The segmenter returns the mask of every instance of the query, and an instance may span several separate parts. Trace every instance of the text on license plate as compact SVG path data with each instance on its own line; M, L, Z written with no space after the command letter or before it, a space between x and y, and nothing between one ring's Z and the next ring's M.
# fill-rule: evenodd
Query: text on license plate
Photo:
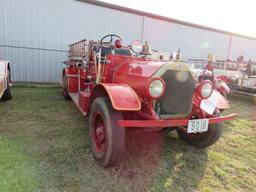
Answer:
M187 129L187 133L193 133L204 132L208 131L208 127L209 121L208 119L196 119L194 120L189 120L188 126Z

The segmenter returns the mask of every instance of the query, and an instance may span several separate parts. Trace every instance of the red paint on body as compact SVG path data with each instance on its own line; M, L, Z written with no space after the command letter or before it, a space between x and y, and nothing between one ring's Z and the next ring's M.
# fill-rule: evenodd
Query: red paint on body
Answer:
M141 57L121 55L110 54L107 55L104 64L95 63L95 58L88 61L86 69L79 67L77 62L73 61L65 62L69 66L63 70L68 77L68 93L79 93L79 98L77 104L84 114L88 114L89 109L95 98L100 97L109 97L113 108L116 110L125 112L129 111L130 115L126 115L126 119L119 122L121 127L158 127L181 126L187 125L189 119L190 119L195 115L200 118L210 118L210 123L214 123L221 122L225 120L229 120L235 117L235 115L221 117L217 117L213 115L209 115L200 108L201 97L200 99L196 90L193 97L193 107L191 113L186 118L162 120L157 120L158 117L154 109L154 99L150 98L148 92L148 86L147 86L152 79L152 76L167 62L155 62ZM218 91L218 103L217 107L222 108L229 108L229 104ZM96 85L96 71L99 67L100 64L103 70L104 69L101 75L101 82ZM134 120L135 118L141 120Z

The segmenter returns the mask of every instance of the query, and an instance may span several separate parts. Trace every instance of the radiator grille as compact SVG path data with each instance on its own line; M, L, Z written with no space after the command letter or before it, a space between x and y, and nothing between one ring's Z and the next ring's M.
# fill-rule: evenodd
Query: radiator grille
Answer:
M166 87L166 92L164 96L159 99L156 103L155 108L156 112L163 118L165 117L177 115L180 116L185 116L191 112L192 108L192 102L193 96L195 89L195 81L190 72L188 71L168 70L160 77L165 81Z

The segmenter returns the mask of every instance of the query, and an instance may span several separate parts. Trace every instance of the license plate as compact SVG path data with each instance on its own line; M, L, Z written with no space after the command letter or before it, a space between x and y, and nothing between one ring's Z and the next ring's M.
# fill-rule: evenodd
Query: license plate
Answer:
M188 126L187 129L187 133L197 133L204 132L208 131L208 127L209 121L208 119L196 119L194 120L189 120Z

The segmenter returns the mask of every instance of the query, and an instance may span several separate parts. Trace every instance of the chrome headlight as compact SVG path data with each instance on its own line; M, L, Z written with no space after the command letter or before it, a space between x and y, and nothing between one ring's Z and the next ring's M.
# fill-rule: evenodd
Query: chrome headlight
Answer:
M147 87L148 91L148 96L154 99L157 99L164 95L166 87L165 86L165 85L164 81L160 78L154 78L150 80Z
M213 91L213 85L211 81L207 80L206 80L202 82L199 86L198 92L199 96L203 99L206 99L210 97Z

